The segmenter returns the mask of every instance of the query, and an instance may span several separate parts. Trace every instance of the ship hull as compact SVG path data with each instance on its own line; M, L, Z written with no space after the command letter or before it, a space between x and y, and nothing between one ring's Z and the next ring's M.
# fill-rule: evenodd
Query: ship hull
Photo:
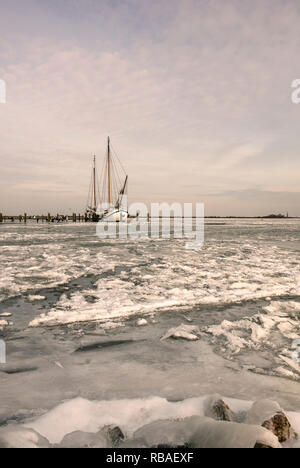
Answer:
M110 222L123 222L127 220L128 219L128 215L127 211L123 210L115 210L105 214L102 218L101 221Z

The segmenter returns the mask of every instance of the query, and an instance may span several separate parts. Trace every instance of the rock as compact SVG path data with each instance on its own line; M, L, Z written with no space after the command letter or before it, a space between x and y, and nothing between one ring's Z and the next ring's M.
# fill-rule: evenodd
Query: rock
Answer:
M67 434L59 445L60 448L110 448L115 447L125 438L121 430L118 426L105 426L97 433L92 433L77 431Z
M128 439L124 441L123 441L119 444L118 449L125 449L132 448L136 449L141 448L148 448L144 440L142 439Z
M254 449L272 449L273 447L262 444L257 442L254 447Z
M164 447L173 448L187 445L190 438L194 431L194 430L187 420L159 420L142 427L134 433L134 439L142 441L144 447L151 448L162 448Z
M241 424L239 423L223 421L215 421L210 419L206 422L201 424L189 442L193 448L253 448L259 444L262 446L273 448L280 448L281 446L276 437L269 431L259 426Z
M214 419L222 421L229 421L227 422L233 421L233 414L230 409L228 405L221 399L215 402L212 408L212 411L214 415Z
M262 424L262 426L269 430L278 437L279 442L283 443L288 440L296 438L296 435L289 422L286 415L281 411L279 411L270 419Z
M151 447L151 448L162 449L173 449L184 450L189 448L193 448L188 444L175 446L174 445L160 444L159 444L159 445L155 447Z
M210 417L216 420L221 421L233 422L235 420L233 412L231 411L229 407L219 395L214 395L207 398L204 403L204 410L205 416Z
M107 442L109 447L116 447L120 442L124 440L124 435L120 428L117 426L104 426L99 433L105 437L106 437Z
M266 429L260 426L241 424L233 422L217 421L210 418L197 416L193 416L179 420L171 420L157 421L141 428L134 434L134 438L144 441L145 446L150 448L157 447L170 447L175 448L179 447L200 448L252 448L260 446L263 447L280 448L281 446L276 436Z
M267 400L262 400L254 403L251 408L247 413L245 421L248 424L255 424L260 425L270 431L278 437L279 442L284 442L291 439L295 439L296 435L290 424L287 417L283 411L278 403L273 401Z
M75 431L70 433L65 436L60 444L55 447L64 448L70 448L68 449L75 448L109 448L107 438L100 432L96 433L91 433L79 431Z
M48 440L35 431L31 429L22 426L18 426L13 424L0 428L0 448L49 448L50 444Z

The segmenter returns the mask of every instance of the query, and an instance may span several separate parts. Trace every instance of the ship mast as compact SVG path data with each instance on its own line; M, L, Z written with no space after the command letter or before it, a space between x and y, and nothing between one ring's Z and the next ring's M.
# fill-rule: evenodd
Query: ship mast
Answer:
M110 146L110 139L108 136L108 154L107 158L108 170L108 200L110 206L111 204L111 163Z
M94 210L96 213L97 207L97 198L96 181L96 156L94 156L93 174L93 186L94 204Z

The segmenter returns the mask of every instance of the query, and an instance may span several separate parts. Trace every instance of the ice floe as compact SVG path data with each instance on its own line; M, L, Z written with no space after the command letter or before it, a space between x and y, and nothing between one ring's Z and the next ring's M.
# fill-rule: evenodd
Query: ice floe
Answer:
M148 321L146 319L140 318L142 319L137 320L136 324L139 328L140 327L148 325Z
M107 306L100 303L89 304L82 296L74 294L70 301L64 294L56 307L47 314L42 314L29 323L29 327L48 326L54 326L64 324L69 324L83 322L96 321L103 322L110 321L114 319L127 318L143 313L151 313L153 309L158 308L162 310L174 306L174 301L167 301L159 303L154 303L133 305L125 305L115 309L107 308ZM79 302L82 306L78 306Z
M299 362L295 360L294 344L295 340L300 339L300 303L293 301L272 301L269 306L264 307L262 312L238 321L231 321L225 320L218 325L204 327L204 332L213 337L213 341L218 344L222 351L229 355L237 355L245 349L260 350L267 350L272 351L275 355L274 359L278 366L272 371L282 376L296 378L300 378L300 369Z
M170 338L177 339L184 339L190 341L194 341L198 340L200 335L200 331L198 326L182 324L178 327L172 328L160 339L163 340Z
M270 241L273 232L270 224L271 233L266 232L265 236L258 236L253 227L257 225L247 220L248 231L247 235L237 236L237 230L244 229L242 222L228 225L222 239L216 238L210 234L206 239L205 248L196 253L185 248L185 242L177 239L154 241L150 239L103 242L95 238L95 233L90 226L79 225L73 226L51 226L51 230L46 227L31 226L26 232L17 226L10 227L11 232L0 232L1 251L0 256L2 271L0 282L0 300L17 295L70 283L73 279L89 276L95 276L93 287L86 287L66 300L63 296L53 310L72 309L76 320L75 312L76 308L78 320L81 312L93 321L96 307L100 315L106 311L106 315L125 316L133 311L148 312L151 300L156 309L164 308L167 303L174 306L201 304L218 304L291 294L298 295L300 288L297 252L291 250L287 256L285 248L280 248ZM288 241L297 230L297 223L290 232L290 224L284 232L285 237ZM89 299L91 295L95 301L94 308Z
M9 324L9 322L5 320L0 320L0 331L3 331L5 327L7 327Z
M28 299L30 302L41 301L45 300L46 298L45 296L37 295L28 295Z

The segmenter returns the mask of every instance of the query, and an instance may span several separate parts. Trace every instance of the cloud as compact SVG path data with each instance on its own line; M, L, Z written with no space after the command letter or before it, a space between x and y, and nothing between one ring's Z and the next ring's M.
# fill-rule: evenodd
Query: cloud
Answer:
M300 108L290 103L290 84L297 74L295 63L300 43L298 28L300 7L297 1L255 1L250 4L233 0L227 1L173 0L169 2L134 0L121 1L69 0L65 2L28 0L26 9L23 2L13 0L1 10L0 77L7 82L8 103L0 108L2 177L0 191L0 207L2 211L40 209L47 205L55 211L69 209L84 210L90 173L91 156L96 153L100 158L104 156L107 134L111 135L112 141L130 176L130 196L136 200L196 200L204 193L219 193L226 197L232 192L252 190L259 186L262 191L253 196L259 205L261 192L265 194L271 209L273 201L269 191L278 193L296 214L300 214L295 202L300 166L297 155ZM217 195L208 207L219 214L256 214L258 207L242 196L240 205L228 207ZM283 191L291 192L290 198L284 195Z

